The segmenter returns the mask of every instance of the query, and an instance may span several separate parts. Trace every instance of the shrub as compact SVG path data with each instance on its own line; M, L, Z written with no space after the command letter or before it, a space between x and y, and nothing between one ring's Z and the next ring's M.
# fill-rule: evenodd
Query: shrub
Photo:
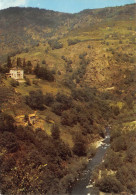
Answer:
M69 111L71 112L65 112L67 111L63 112L61 119L62 126L63 125L72 126L77 123L78 119L77 115L74 113L73 114L73 110Z
M85 52L79 55L80 60L81 59L85 59L84 58L87 54L87 52Z
M112 129L111 132L111 137L110 138L112 142L115 138L116 138L120 136L121 136L122 133L120 128L116 127L113 127L116 129Z
M26 84L27 85L29 85L30 87L31 83L29 78L25 78Z
M76 87L76 86L72 79L71 78L67 78L63 80L63 84L64 86L69 88L72 89Z
M16 137L13 133L6 131L1 135L0 141L0 145L7 148L8 152L12 153L17 151L19 149L19 145L17 141Z
M16 163L14 158L10 157L8 160L4 161L1 165L1 170L3 170L3 171L8 173L8 171L9 173L14 166L15 168L15 165Z
M61 72L58 70L57 74L60 75L61 75Z
M129 163L127 164L126 164L118 169L117 174L116 172L116 176L118 179L122 184L122 185L126 186L128 190L129 190L133 193L135 192L133 191L136 187L136 181L135 183L136 175L136 168L135 164Z
M53 50L56 49L58 49L63 48L63 44L56 40L49 40L48 43Z
M45 105L50 106L54 103L54 96L50 93L46 93L46 95L44 95L44 100L43 100Z
M115 152L111 149L108 151L104 164L105 166L105 168L109 169L116 170L121 167L123 163L122 159L119 154Z
M82 126L82 134L85 135L93 133L93 127L94 126L90 125L89 121L85 121Z
M69 39L68 39L67 42L68 42L68 46L78 44L76 43L82 42L78 39L73 40Z
M123 43L121 39L119 42L119 44L122 44Z
M40 78L46 80L50 82L53 82L55 78L54 77L53 73L45 68L43 67L39 67L38 64L35 68L34 72L38 78Z
M122 150L126 150L127 149L126 136L121 135L121 136L115 138L112 143L111 146L112 149L116 152L118 152Z
M95 156L97 150L96 146L92 145L89 149L88 152L89 150L88 155L88 157L91 158Z
M77 89L73 89L71 90L73 99L83 101L88 102L93 99L94 94L93 90L92 90L88 88L79 88Z
M43 94L41 90L36 90L38 91L31 91L29 92L29 96L26 96L25 98L26 104L28 104L31 108L36 109L43 109Z
M119 110L118 106L114 106L113 108L113 112L115 116L118 116L120 114L120 110Z
M19 86L19 82L14 79L10 79L10 82L11 86L15 87Z
M67 58L65 56L61 56L61 59L65 60Z
M56 70L54 69L50 71L52 72L51 73L55 75L56 74Z
M77 134L75 135L74 144L73 151L76 155L81 156L85 156L87 151L87 148L85 139L84 139L82 134Z
M46 64L46 61L44 60L43 59L42 64Z
M33 164L33 168L35 168L42 164L42 160L41 156L40 156L38 151L36 150L31 150L27 155L27 159L31 165L32 164Z
M130 162L136 162L136 143L133 143L132 145L132 142L127 150L126 155L126 159Z
M58 154L58 155L61 159L66 160L73 155L72 154L72 153L68 145L63 142L59 140L59 142L57 142L56 147Z
M1 116L0 125L0 131L9 131L13 132L15 130L14 125L14 120L12 116L6 114L2 114Z
M58 139L56 140L60 139L60 131L58 126L57 125L53 125L52 130L51 129L53 139Z
M63 111L63 105L61 103L55 102L52 106L52 111L57 115L61 116L61 115Z
M38 86L38 80L33 80L33 84L37 86Z
M61 93L57 93L56 97L56 101L62 104L63 106L63 110L66 110L72 107L73 103L72 105L72 98L66 95Z
M106 176L104 177L97 182L96 186L99 187L100 190L104 192L111 192L118 193L123 191L124 189L123 185L119 182L115 176Z

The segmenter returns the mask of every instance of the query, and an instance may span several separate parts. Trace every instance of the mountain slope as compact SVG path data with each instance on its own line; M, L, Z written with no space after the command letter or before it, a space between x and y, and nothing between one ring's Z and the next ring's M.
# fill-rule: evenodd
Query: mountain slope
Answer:
M136 74L135 31L136 27L135 20L135 4L120 7L99 9L95 10L85 10L77 14L67 14L45 10L29 8L11 8L0 11L0 50L1 54L0 75L0 160L0 189L3 194L25 194L29 193L40 194L65 194L69 192L78 175L87 163L87 160L95 155L97 145L97 141L103 138L105 134L105 127L111 125L111 149L102 166L101 165L94 175L95 184L103 191L107 191L107 188L120 193L122 189L132 193L135 192L135 175L131 176L130 165L135 166L135 156L133 155L133 144L131 149L130 145L130 141L127 137L131 136L135 130L135 119L136 109L135 104L136 90ZM10 78L6 78L5 74L11 67L18 66L24 69L25 73L25 82L19 83ZM123 180L122 173L126 172L121 166L126 167L129 171L128 179L129 183ZM34 119L34 123L29 122L31 115ZM110 174L112 183L107 183ZM115 166L114 161L120 162ZM11 58L6 59L9 54ZM99 176L102 170L101 179ZM131 155L127 155L130 150ZM126 142L122 141L125 138Z
M124 7L113 8L109 8L94 10L85 10L77 14L68 14L62 13L46 10L41 10L37 8L11 8L0 11L0 44L0 50L3 54L3 58L4 60L7 54L11 54L13 55L32 46L36 45L40 42L46 42L50 38L58 38L63 36L73 29L81 29L87 27L94 27L95 23L96 28L102 25L106 22L115 23L112 21L122 20L135 21L135 4L131 4L133 5L128 5Z

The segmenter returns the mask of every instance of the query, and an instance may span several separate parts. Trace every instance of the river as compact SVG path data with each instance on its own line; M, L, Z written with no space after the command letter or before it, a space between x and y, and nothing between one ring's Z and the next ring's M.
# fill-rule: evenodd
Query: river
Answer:
M110 139L109 128L106 128L106 134L104 140L103 140L101 145L97 150L96 154L89 162L86 168L81 174L79 179L75 184L70 194L73 195L98 195L100 194L99 190L93 187L91 179L92 172L96 166L100 164L102 161L108 148L109 146L110 148Z

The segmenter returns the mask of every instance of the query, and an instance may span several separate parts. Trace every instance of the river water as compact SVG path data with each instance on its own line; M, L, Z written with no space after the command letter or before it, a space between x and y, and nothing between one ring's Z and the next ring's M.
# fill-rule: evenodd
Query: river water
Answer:
M89 162L86 168L81 174L79 179L75 184L75 185L72 190L71 195L100 195L100 194L99 190L93 187L91 179L92 173L95 167L101 163L105 155L108 148L109 146L110 148L110 139L109 128L106 128L106 134L104 140L103 140L101 145L97 150L96 154Z

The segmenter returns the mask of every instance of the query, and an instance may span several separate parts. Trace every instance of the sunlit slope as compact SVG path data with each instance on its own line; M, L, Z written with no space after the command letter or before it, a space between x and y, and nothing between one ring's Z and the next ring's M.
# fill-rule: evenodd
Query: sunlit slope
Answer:
M125 18L117 21L113 20L111 21L107 20L103 23L99 24L100 25L96 24L93 26L75 29L71 31L63 37L56 40L63 45L62 48L52 48L48 42L44 43L41 42L39 45L30 48L28 52L23 52L19 54L12 58L15 62L17 57L24 58L27 60L31 60L33 66L39 65L48 67L50 69L56 71L56 80L60 81L67 77L67 78L71 79L78 85L85 83L90 86L99 88L103 91L103 88L120 88L120 84L126 81L126 77L131 76L131 72L135 73L135 62L136 58L135 53L135 31L136 27L134 17L130 17L127 22ZM58 76L58 71L62 73ZM46 64L42 63L46 60Z
M1 61L5 60L8 54L14 55L23 51L28 51L32 47L42 43L46 42L50 39L58 39L66 36L70 33L83 33L93 31L95 36L101 37L100 33L104 33L99 30L99 28L102 27L105 34L106 27L114 27L116 22L120 22L124 21L126 24L125 25L133 26L133 22L135 21L135 4L131 4L133 5L128 5L120 7L112 8L108 8L92 10L85 10L77 14L69 14L57 12L46 10L41 10L37 8L10 8L0 11L0 43ZM96 33L97 30L100 31Z

